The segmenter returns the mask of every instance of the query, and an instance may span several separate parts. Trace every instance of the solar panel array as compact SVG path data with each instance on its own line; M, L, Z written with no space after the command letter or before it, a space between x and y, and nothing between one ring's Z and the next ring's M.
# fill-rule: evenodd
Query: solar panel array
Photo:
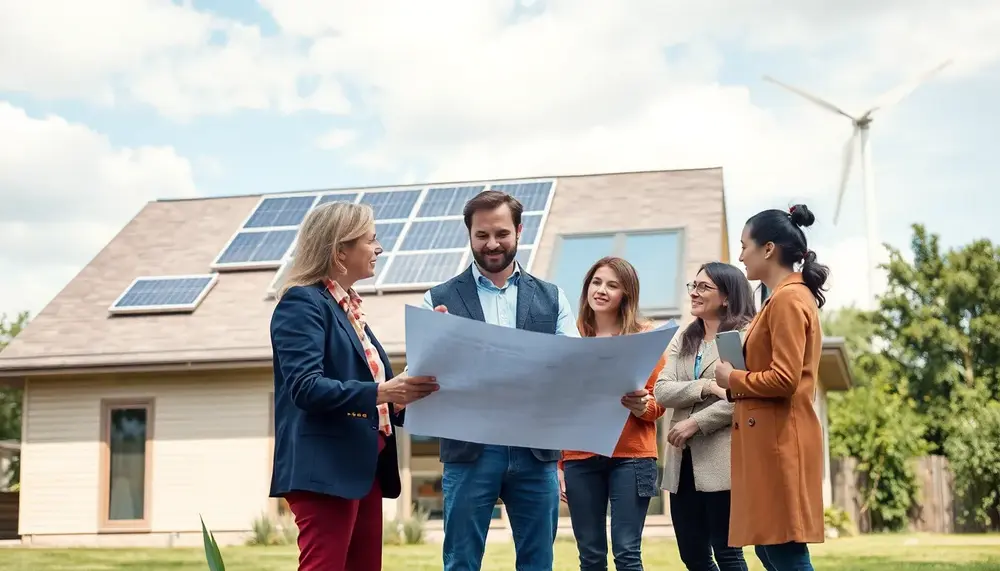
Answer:
M516 259L528 270L554 190L554 180L539 180L506 184L487 184L323 193L306 196L277 196L265 197L223 250L213 267L217 270L280 267L267 293L272 296L280 285L294 254L294 240L285 238L285 232L295 231L311 208L335 200L369 204L373 209L376 221L376 233L384 251L377 264L375 277L355 284L358 291L397 291L429 288L451 278L471 263L468 235L462 214L465 203L481 191L491 188L509 193L523 203L522 232ZM241 249L240 244L252 240L263 245L251 251ZM272 250L267 244L276 244Z
M522 218L523 229L517 253L517 261L529 271L554 191L555 180L536 180L508 183L488 183L412 188L314 192L265 196L224 246L211 265L213 271L278 269L266 295L273 296L284 279L291 261L300 225L311 210L324 203L338 201L368 204L373 208L378 238L384 250L376 265L376 276L354 285L358 291L397 291L426 289L453 277L471 263L468 235L462 213L465 203L481 191L491 189L505 191L520 200L524 207ZM194 311L218 280L218 273L212 275L145 277L136 279L108 309L113 314Z
M217 282L217 274L162 277L138 277L115 301L108 310L115 314L159 312L192 312Z

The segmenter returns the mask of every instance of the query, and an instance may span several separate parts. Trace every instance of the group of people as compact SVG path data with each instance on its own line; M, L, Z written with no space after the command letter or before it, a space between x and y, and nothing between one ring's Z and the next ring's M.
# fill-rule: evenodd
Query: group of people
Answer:
M705 263L687 285L692 319L677 331L642 389L620 397L629 414L611 457L581 451L534 449L440 439L444 525L443 562L444 571L479 571L491 518L498 499L507 511L519 571L552 571L560 501L567 503L582 571L608 569L607 521L609 504L611 548L617 571L640 570L642 534L650 499L666 490L680 557L689 570L746 570L742 547L752 545L766 570L812 570L807 544L824 541L822 471L824 464L821 426L813 407L822 340L819 317L828 270L808 247L803 229L815 220L805 205L785 210L765 210L750 218L742 231L740 259L747 272L722 262ZM352 285L373 275L381 251L370 206L332 201L311 211L301 226L294 263L279 293L271 324L275 386L275 439L271 497L284 497L299 529L300 571L375 571L382 568L382 499L401 495L395 429L404 425L406 406L439 390L436 378L392 372L389 359L366 322L362 302ZM639 311L640 281L634 266L618 256L598 259L583 279L577 312L560 287L527 273L515 260L521 229L522 204L506 193L485 190L465 204L464 215L474 261L460 275L425 292L423 307L497 325L557 335L592 337L638 334L654 327ZM721 359L715 343L717 333L737 330L744 342L745 371ZM671 409L663 474L657 466L657 419ZM749 280L760 280L772 293L758 312ZM572 387L553 398L553 406L572 406Z

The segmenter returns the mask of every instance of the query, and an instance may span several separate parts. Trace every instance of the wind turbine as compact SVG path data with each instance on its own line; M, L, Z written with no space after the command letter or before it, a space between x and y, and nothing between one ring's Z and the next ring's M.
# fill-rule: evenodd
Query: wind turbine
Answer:
M835 105L805 91L779 81L769 76L764 76L764 80L771 82L800 96L827 110L850 119L853 126L852 133L844 147L842 169L833 221L834 225L838 224L841 205L852 165L855 149L860 145L862 180L867 228L868 276L868 303L874 306L877 276L877 262L880 244L877 226L877 214L875 188L870 139L870 130L873 112L896 105L922 85L953 62L949 59L909 81L883 94L875 100L875 104L862 114L858 116L851 115Z

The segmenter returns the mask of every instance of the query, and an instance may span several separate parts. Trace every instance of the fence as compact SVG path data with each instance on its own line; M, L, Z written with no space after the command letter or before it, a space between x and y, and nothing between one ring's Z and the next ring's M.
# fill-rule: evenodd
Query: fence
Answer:
M0 492L0 540L18 539L19 492Z
M953 479L947 459L943 456L927 456L915 460L915 471L919 488L916 506L910 512L910 526L913 531L939 533L954 533L957 528ZM848 513L861 533L871 532L871 522L864 495L867 479L865 474L857 470L858 461L854 458L842 458L831 460L831 474L833 503Z

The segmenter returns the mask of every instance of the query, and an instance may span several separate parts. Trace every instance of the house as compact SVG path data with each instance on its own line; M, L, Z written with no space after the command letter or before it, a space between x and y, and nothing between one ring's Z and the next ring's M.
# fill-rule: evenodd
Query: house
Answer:
M24 542L36 545L155 545L200 544L200 514L222 543L243 540L255 517L280 510L278 503L267 498L273 440L273 388L268 328L276 289L293 252L297 226L312 206L330 200L361 200L374 206L383 247L375 279L360 284L369 320L399 372L405 363L404 305L419 304L424 290L453 276L471 262L461 212L464 202L485 187L500 188L517 196L526 207L518 258L531 272L562 285L571 299L579 298L583 273L596 258L616 252L634 263L643 281L641 309L653 319L685 318L689 308L684 286L703 261L730 259L721 168L695 170L567 176L160 201L148 203L0 355L0 381L25 387L19 531ZM440 466L434 439L410 438L401 430L402 498L385 502L386 517L408 516L415 504L431 514L430 527L440 529ZM831 342L824 352L822 375L826 390L841 390L849 384L843 343ZM649 529L670 530L665 503L658 497L650 507ZM503 527L503 509L496 510L497 525Z

